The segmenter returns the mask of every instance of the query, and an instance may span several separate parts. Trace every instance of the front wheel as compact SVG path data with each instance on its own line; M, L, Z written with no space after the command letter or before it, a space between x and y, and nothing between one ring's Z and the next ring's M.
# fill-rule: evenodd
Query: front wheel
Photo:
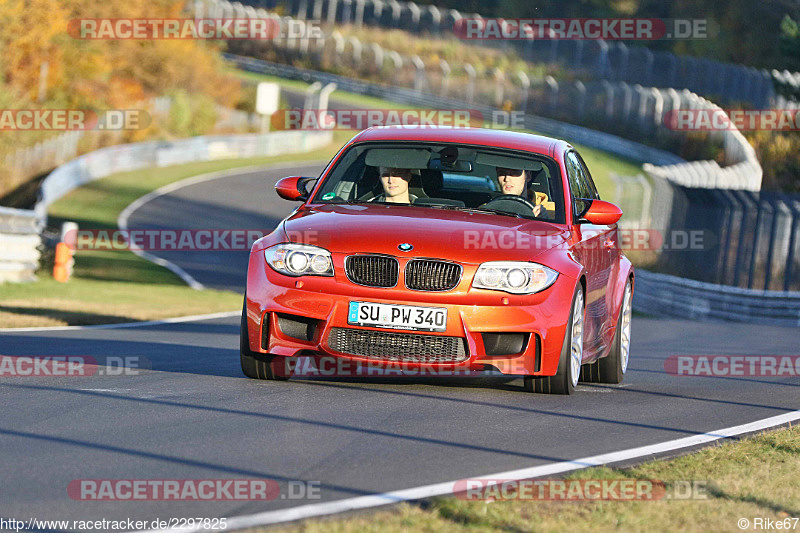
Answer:
M572 394L577 386L580 373L583 354L584 305L583 287L579 284L573 297L570 317L566 330L558 367L556 374L552 376L540 378L529 376L525 377L525 390L529 392L535 392L553 394Z
M284 373L275 371L279 368L282 358L273 355L254 352L250 349L249 343L246 313L246 296L245 296L240 327L240 360L242 371L246 377L254 379L286 381L289 377Z

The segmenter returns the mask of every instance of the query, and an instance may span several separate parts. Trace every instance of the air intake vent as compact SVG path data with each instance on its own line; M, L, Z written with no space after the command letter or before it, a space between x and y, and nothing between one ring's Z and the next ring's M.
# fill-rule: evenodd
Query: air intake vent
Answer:
M465 347L465 339L458 337L395 333L345 328L331 328L328 344L332 350L347 354L389 361L402 361L426 363L455 363L467 360L469 356Z
M345 262L345 271L349 280L356 284L373 287L381 287L386 288L396 286L398 281L399 267L397 259L391 257L376 255L356 255L346 257Z
M461 266L455 263L435 260L417 259L419 260L410 260L407 264L405 270L405 280L406 286L410 289L424 291L444 291L451 290L457 286L460 280L462 271Z

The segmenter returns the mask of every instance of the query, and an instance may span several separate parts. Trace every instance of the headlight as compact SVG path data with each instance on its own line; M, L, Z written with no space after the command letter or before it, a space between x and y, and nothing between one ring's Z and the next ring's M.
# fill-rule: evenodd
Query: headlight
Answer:
M554 283L558 276L558 272L539 264L530 262L487 262L480 265L474 277L472 287L477 288L502 291L515 294L530 294L542 291Z
M309 245L289 243L282 243L266 249L264 253L267 263L275 270L283 274L293 276L310 275L333 276L333 268L330 252L322 248Z

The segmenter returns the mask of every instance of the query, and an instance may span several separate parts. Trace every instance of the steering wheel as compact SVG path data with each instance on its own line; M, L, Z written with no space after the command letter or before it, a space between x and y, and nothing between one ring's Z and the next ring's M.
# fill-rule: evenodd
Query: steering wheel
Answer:
M481 208L487 208L527 216L531 215L536 206L528 200L520 196L511 194L499 196L479 206Z

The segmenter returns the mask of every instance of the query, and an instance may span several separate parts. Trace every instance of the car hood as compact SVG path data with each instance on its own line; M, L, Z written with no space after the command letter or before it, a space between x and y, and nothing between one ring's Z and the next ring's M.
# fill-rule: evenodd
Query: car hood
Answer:
M396 256L444 258L460 262L477 264L487 261L506 260L529 261L545 251L565 243L570 235L563 226L541 221L487 213L479 213L410 206L329 204L301 209L285 220L282 227L288 241L317 245L337 253L376 253ZM414 247L405 253L397 247L405 242Z

